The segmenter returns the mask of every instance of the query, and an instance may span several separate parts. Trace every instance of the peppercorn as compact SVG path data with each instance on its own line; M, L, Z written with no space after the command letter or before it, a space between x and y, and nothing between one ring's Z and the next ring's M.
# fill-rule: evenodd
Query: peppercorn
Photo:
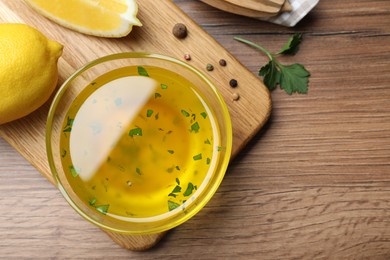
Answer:
M209 71L213 71L214 70L214 66L211 64L207 64L206 68L208 72Z
M236 86L237 88L238 84L237 80L233 79L231 79L229 83L231 87L235 88Z
M222 59L220 59L219 64L222 66L226 66L227 64L226 60Z
M240 96L238 93L233 93L232 96L233 101L235 101L239 100Z
M178 24L174 24L176 25L174 26L172 31L174 36L180 39L184 39L187 35L188 31L187 33L187 28L184 24L180 23L176 23Z
M192 59L191 58L190 54L185 54L184 57L184 59L188 61Z

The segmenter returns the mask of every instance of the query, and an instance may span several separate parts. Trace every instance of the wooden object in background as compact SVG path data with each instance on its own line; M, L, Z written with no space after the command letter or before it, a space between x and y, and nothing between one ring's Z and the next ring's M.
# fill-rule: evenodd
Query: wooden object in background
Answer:
M263 18L275 16L283 12L288 12L292 10L292 8L288 0L252 0L248 1L236 0L200 0L203 2L221 10L232 13L245 16L257 18Z

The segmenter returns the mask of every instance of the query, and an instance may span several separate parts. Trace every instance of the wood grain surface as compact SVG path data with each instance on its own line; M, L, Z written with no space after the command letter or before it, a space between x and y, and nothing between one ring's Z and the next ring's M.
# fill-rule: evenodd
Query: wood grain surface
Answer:
M235 35L261 44L275 51L293 32L304 32L304 41L297 56L281 59L287 63L301 62L311 73L309 94L289 96L279 89L272 92L273 112L266 126L233 161L217 194L200 214L167 234L153 249L143 252L134 252L123 249L97 228L83 220L69 208L57 190L9 145L0 138L0 255L6 259L37 258L63 258L170 259L390 259L390 19L390 1L347 0L343 1L329 0L320 2L318 6L294 28L287 28L256 20L222 12L196 0L178 0L173 1L226 48L255 75L266 59L257 51L231 39Z

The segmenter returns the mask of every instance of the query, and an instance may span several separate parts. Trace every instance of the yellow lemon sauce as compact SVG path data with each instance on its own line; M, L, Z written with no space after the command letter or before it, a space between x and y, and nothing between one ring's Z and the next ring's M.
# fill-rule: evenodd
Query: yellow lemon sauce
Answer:
M60 143L63 167L74 192L89 206L108 216L123 220L135 220L141 218L154 218L180 210L184 210L207 184L208 179L218 161L220 140L218 126L212 110L202 95L191 82L171 71L151 66L132 66L114 70L99 77L88 85L71 104L67 117L63 123Z

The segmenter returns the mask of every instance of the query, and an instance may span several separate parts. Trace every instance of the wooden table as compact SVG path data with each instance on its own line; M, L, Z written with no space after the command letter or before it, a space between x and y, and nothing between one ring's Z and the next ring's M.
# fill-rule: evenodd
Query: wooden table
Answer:
M243 63L254 75L267 60L260 52L233 40L233 36L239 36L253 41L275 51L293 32L304 32L304 40L297 56L281 59L286 63L302 63L312 73L308 95L290 95L279 89L272 92L273 111L269 122L232 163L218 192L204 210L185 224L173 230L154 248L145 252L132 252L121 248L99 229L84 220L69 207L58 191L12 148L0 138L0 258L105 258L109 257L133 259L310 259L322 258L343 259L390 259L390 1L347 0L343 1L329 0L323 1L294 28L287 28L257 20L224 13L195 0L175 0L178 5Z

